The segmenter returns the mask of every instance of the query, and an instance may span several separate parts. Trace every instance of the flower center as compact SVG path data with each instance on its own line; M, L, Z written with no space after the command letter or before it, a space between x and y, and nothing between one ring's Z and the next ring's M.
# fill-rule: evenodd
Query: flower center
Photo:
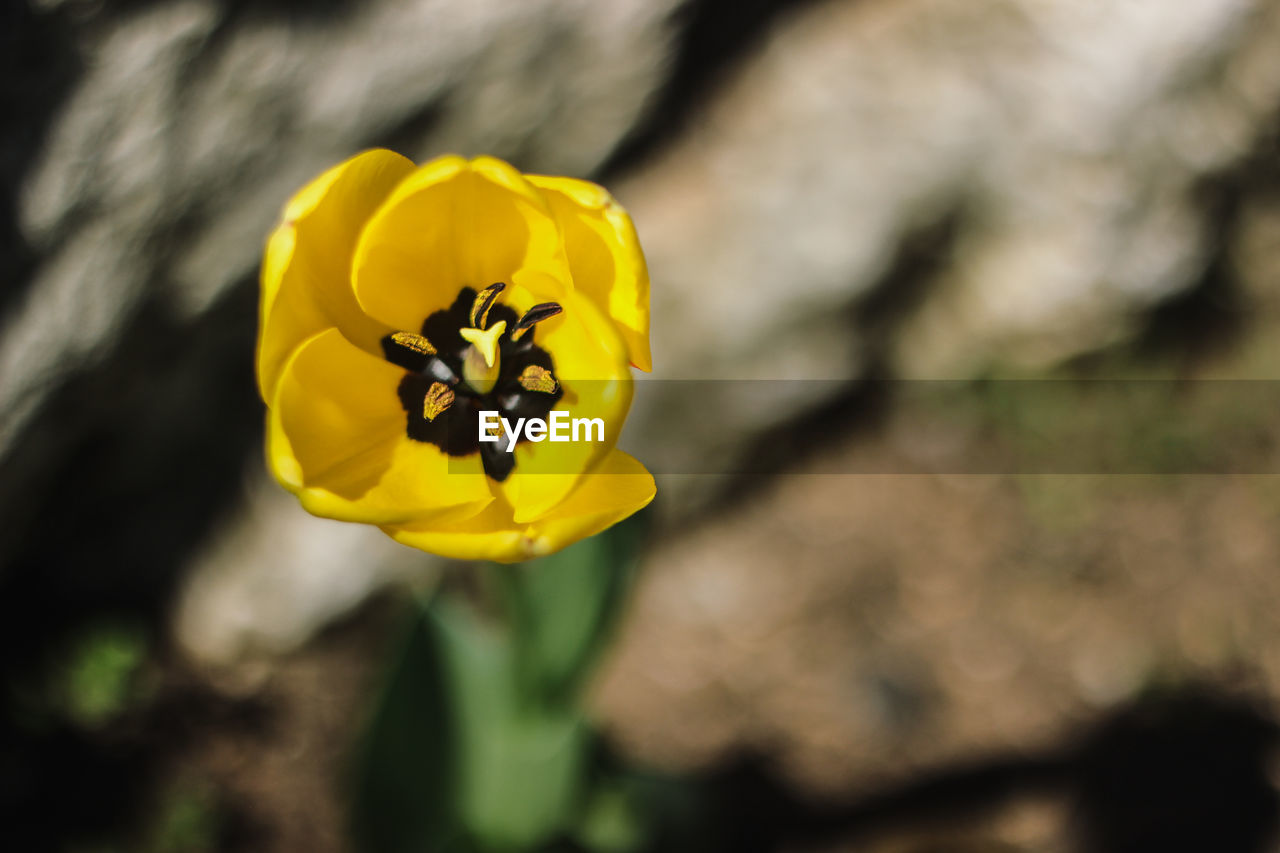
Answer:
M427 317L420 332L397 331L381 339L386 360L407 370L397 392L406 414L407 437L436 445L452 457L480 453L486 473L495 480L504 481L515 465L515 454L507 452L510 439L483 443L478 441L479 411L497 411L507 419L545 417L564 392L555 376L552 355L534 342L535 325L562 312L559 304L551 302L536 304L518 318L514 310L497 301L506 284L495 283L478 292L464 287L451 307Z

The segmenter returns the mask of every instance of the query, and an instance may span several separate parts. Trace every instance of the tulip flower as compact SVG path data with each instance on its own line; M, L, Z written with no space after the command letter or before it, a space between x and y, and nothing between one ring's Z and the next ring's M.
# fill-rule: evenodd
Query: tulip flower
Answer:
M420 166L389 150L370 150L328 170L294 195L269 239L262 266L257 378L267 409L266 461L277 480L317 516L376 525L399 542L448 557L512 562L550 553L614 524L645 506L655 494L654 480L639 462L614 446L632 400L631 367L650 369L648 275L634 228L626 212L599 186L571 178L524 175L495 158L441 157ZM502 425L554 418L601 424L592 440L546 442L533 430L504 434Z

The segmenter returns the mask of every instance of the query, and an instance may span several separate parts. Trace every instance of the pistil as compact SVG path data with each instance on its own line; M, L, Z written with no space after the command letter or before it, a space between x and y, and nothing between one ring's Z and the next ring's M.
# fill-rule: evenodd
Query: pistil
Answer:
M460 336L470 344L465 351L462 361L463 378L473 390L480 394L486 394L494 387L500 372L499 339L506 328L506 321L500 320L487 329L465 328L459 330Z

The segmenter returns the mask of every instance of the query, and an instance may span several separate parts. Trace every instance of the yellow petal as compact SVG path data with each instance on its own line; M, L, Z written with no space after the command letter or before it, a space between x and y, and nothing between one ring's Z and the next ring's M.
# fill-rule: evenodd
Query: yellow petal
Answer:
M513 523L509 506L500 501L495 501L482 512L465 521L446 523L423 522L410 525L384 525L382 530L400 543L445 557L462 560L493 560L499 562L514 562L525 558L526 549L522 542L522 530Z
M605 529L637 512L651 502L656 492L655 480L639 461L625 452L614 449L604 459L596 471L584 477L576 490L550 513L526 530L526 539L533 538L533 548L536 553L550 553Z
M656 490L653 478L637 460L622 451L613 450L604 458L598 470L582 478L577 488L545 518L532 524L519 524L514 521L509 507L497 500L483 512L465 521L452 523L431 520L410 525L382 527L396 541L433 553L458 559L485 559L508 563L550 554L586 537L599 532L633 514L652 500Z
M602 315L593 302L575 291L562 298L563 312L535 326L535 343L551 354L554 362L553 374L565 391L555 410L564 411L570 419L600 419L603 423L603 441L523 442L516 446L516 465L511 475L497 487L513 508L516 523L531 523L548 513L576 487L582 475L596 467L614 447L632 401L633 382L627 362L627 349L614 324ZM516 287L510 301L519 314L528 309L536 297Z
M413 162L388 150L370 150L326 171L297 193L285 207L281 221L268 241L262 266L257 370L260 392L265 400L270 400L287 358L303 341L326 327L337 327L359 345L375 352L378 340L387 330L362 314L356 302L350 279L351 259L362 227L399 181L412 172Z
M642 370L651 370L649 339L649 277L644 257L631 218L606 190L592 183L565 177L527 176L529 181L542 192L560 225L575 289L586 294L618 324L629 349L631 363Z
M358 304L374 319L398 329L417 329L430 313L450 306L463 286L480 290L496 282L524 281L546 299L558 299L571 284L558 227L545 199L511 166L487 156L469 162L453 155L428 162L399 184L369 221L356 249L352 267Z
M476 513L493 500L478 457L451 460L435 446L411 440L405 435L406 417L396 392L404 371L353 346L337 329L329 329L305 341L288 361L268 413L268 461L279 482L297 494L306 510L325 517L379 524L408 521L449 511L451 518Z

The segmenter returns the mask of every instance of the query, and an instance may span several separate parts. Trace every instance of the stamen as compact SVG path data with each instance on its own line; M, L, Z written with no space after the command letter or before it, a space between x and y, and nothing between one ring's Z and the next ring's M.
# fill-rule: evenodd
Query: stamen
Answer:
M511 338L513 342L520 340L524 333L538 323L557 315L564 309L556 302L546 302L533 305L515 325L512 331Z
M497 297L505 288L505 284L501 282L496 282L483 289L477 296L472 305L469 318L471 326L480 329L484 329L488 317L489 311Z
M525 367L518 379L519 384L527 390L545 393L553 393L557 390L558 384L552 373L548 370L540 366L531 364Z
M427 338L414 332L398 331L391 334L391 340L396 344L417 353L424 355L434 355L437 351Z
M450 407L455 399L455 392L442 382L436 382L431 385L424 398L423 407L423 415L428 421L432 421Z

